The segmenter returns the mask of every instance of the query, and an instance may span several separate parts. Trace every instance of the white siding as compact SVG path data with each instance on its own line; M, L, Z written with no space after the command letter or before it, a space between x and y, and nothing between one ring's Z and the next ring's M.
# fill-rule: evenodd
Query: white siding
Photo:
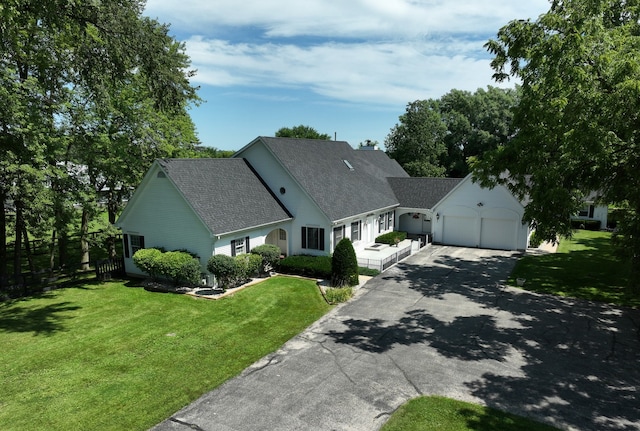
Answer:
M182 196L175 188L168 178L157 178L157 168L150 172L136 192L134 199L128 204L133 207L126 209L126 217L119 224L124 234L144 236L145 248L163 247L167 250L186 249L199 255L204 273L207 261L212 251L212 239L209 232L185 201ZM127 273L141 275L145 275L137 269L131 258L125 259L125 266Z
M468 176L448 195L433 208L434 215L432 219L433 241L446 244L489 248L525 250L527 246L528 238L528 225L521 222L524 212L524 208L511 194L505 187L497 186L492 189L483 188L472 182Z

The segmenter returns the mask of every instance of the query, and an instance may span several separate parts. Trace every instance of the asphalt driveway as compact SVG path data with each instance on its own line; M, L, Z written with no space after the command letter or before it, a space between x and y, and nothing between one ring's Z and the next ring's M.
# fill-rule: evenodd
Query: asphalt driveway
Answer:
M502 285L517 260L517 253L441 246L431 246L366 283L355 299L333 310L278 351L256 363L241 374L156 426L155 430L205 430L228 431L263 430L337 430L366 431L379 429L393 411L406 401L417 396L435 394L488 405L543 421L567 430L640 430L640 341L638 337L639 311L530 293Z

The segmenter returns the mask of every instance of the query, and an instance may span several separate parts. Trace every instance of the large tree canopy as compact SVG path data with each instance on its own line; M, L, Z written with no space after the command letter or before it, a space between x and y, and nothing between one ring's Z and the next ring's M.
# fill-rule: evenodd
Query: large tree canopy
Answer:
M66 0L7 0L0 5L0 202L3 206L0 228L0 283L5 279L6 243L8 224L4 214L8 203L15 218L15 249L14 274L20 274L21 237L27 237L27 231L42 227L64 237L75 206L80 205L84 209L83 224L88 223L89 207L95 206L100 189L124 192L135 186L152 158L173 155L183 149L192 148L197 142L193 125L187 113L190 103L197 101L196 89L189 84L189 60L182 45L169 36L168 27L142 15L144 0L112 0L71 2ZM114 209L120 202L117 196L110 196L110 209Z
M582 206L584 196L597 190L603 203L621 205L628 208L627 218L620 225L620 238L632 261L632 284L637 286L640 267L640 131L640 2L636 0L619 1L601 0L554 0L549 11L534 21L514 20L499 30L497 38L487 43L487 48L495 57L492 63L498 82L513 76L521 81L522 95L513 120L518 132L512 143L486 155L475 166L475 175L484 185L505 184L521 198L528 198L525 217L534 224L538 233L544 239L555 240L557 235L571 235L570 218Z

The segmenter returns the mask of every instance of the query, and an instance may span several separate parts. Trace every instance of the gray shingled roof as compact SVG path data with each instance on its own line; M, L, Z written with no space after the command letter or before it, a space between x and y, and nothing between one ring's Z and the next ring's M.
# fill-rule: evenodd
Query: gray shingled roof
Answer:
M266 186L245 159L164 159L156 161L177 187L199 216L214 234L222 234L291 219L291 215L288 211Z
M422 208L431 209L443 198L458 184L464 179L460 178L442 178L414 177L408 178L404 177L402 178L388 178L389 183L400 203L400 206L408 208Z
M261 137L259 138L289 172L301 185L330 220L334 221L384 208L396 206L399 202L386 179L391 176L399 177L408 176L395 160L390 159L383 151L355 150L347 142L339 141Z

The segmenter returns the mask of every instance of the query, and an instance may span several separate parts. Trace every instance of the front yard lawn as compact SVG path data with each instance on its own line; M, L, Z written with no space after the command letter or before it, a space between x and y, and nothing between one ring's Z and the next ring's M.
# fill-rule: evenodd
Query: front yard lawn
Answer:
M413 399L399 408L390 418L388 422L382 427L381 431L520 431L558 431L556 428L530 420L525 418L482 406L437 396L426 396Z
M636 306L640 305L640 298L632 294L628 288L629 264L615 255L610 233L596 231L576 230L572 239L562 239L556 253L537 256L529 255L520 259L508 281L509 285L516 286L517 277L527 279L522 288L533 291L589 300L613 303L619 305Z
M275 277L236 293L231 297L215 301L194 298L182 295L153 293L120 283L93 284L47 292L41 296L0 303L0 427L4 430L44 429L51 430L93 429L110 430L144 430L165 419L182 407L240 372L256 360L275 350L329 310L313 281L287 277Z

